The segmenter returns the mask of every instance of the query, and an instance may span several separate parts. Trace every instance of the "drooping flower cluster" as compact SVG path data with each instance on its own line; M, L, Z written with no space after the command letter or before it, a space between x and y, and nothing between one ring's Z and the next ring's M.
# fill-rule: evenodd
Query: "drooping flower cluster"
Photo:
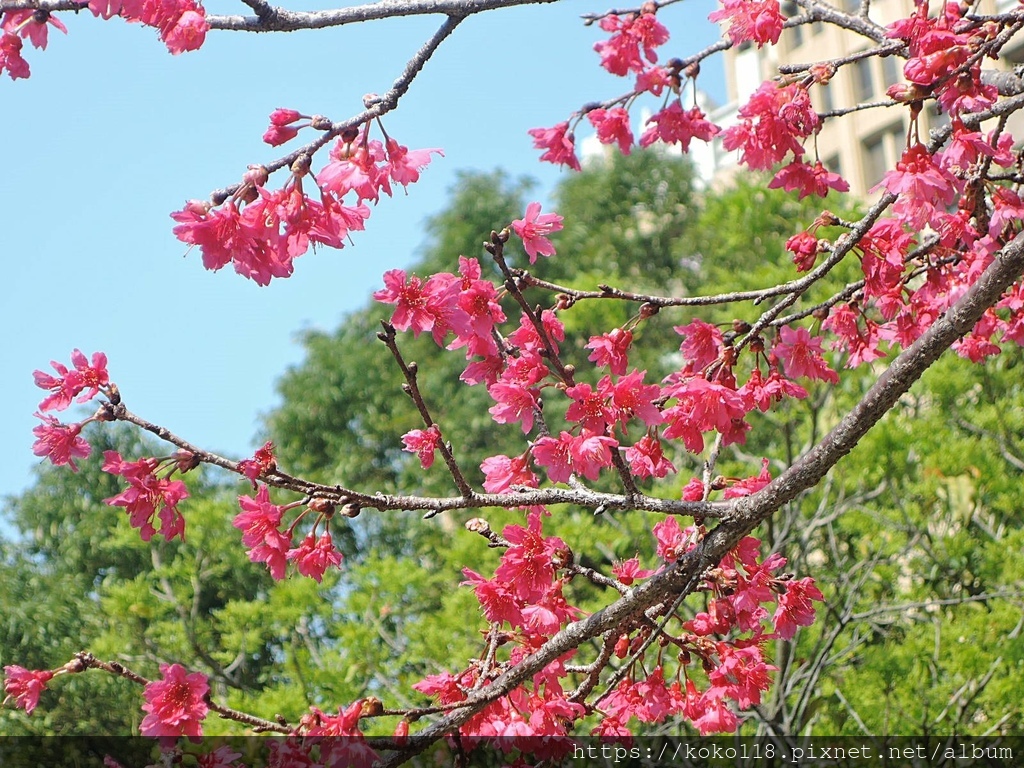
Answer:
M117 451L104 451L103 471L123 478L128 481L128 487L118 495L104 500L108 505L124 507L132 527L139 529L142 540L148 542L157 532L153 518L159 519L159 533L168 541L178 537L184 540L185 520L176 505L189 496L186 486L181 480L171 480L170 476L176 471L187 471L196 465L191 455L178 455L167 459L143 458L133 462L124 460Z
M723 8L711 13L708 18L713 22L727 22L727 35L734 45L750 42L756 42L759 48L768 43L776 44L780 37L785 19L781 12L778 0L723 0Z
M812 105L807 88L799 84L783 85L768 81L760 86L738 113L741 120L737 125L728 128L722 133L723 145L727 150L740 150L739 162L754 170L768 170L791 154L799 159L804 151L802 142L820 128L820 120Z
M697 105L684 109L679 98L681 87L680 65L677 59L666 66L659 66L656 49L669 40L668 30L656 20L653 5L645 5L639 13L623 16L608 14L601 19L600 28L612 35L606 40L599 41L594 47L601 57L601 64L608 72L621 77L636 75L633 92L609 103L588 105L570 121L563 122L549 129L540 128L529 130L536 148L545 150L541 160L580 170L575 150L574 126L585 115L595 130L597 138L602 144L616 145L623 154L629 154L636 141L631 127L629 109L639 96L646 93L659 97L668 88L677 96L663 102L659 110L646 121L649 126L638 142L643 148L659 141L666 144L678 144L686 153L693 138L708 142L719 132L719 128L708 120L704 112Z
M34 371L34 380L37 387L46 390L51 393L38 404L39 411L35 415L43 422L32 430L37 439L33 445L35 455L49 459L55 466L66 465L77 472L76 458L86 458L90 453L90 446L80 434L84 426L98 418L93 416L74 424L65 424L44 412L66 410L73 402L84 403L102 393L108 396L113 392L109 378L106 354L97 352L89 360L80 350L74 349L71 357L72 369L56 361L50 362L57 376L38 370Z
M282 528L284 512L303 504L299 502L282 506L271 503L268 486L261 484L255 496L239 496L238 501L241 511L233 520L233 526L242 532L242 542L248 549L249 561L265 563L273 579L278 581L284 578L288 562L294 562L299 573L320 583L328 568L340 566L344 558L333 542L328 525L334 514L334 506L314 498L287 528ZM299 522L310 511L317 513L317 517L311 529L297 547L292 547L294 531ZM318 536L316 531L322 521L324 525L323 532Z
M219 208L205 201L190 200L181 210L173 213L175 237L201 250L204 267L216 271L231 263L236 272L265 286L273 279L292 275L294 259L316 244L342 249L350 232L363 230L370 211L367 202L377 203L382 194L392 196L392 182L406 187L417 180L433 154L442 154L441 149L410 150L387 135L384 142L370 138L368 125L361 130L350 129L342 133L330 150L330 160L318 174L311 176L309 157L304 155L291 166L291 176L280 190L267 189L268 172L258 165L251 168L233 195ZM301 127L321 126L322 118L312 118L308 125L293 126L303 116L295 110L277 109L271 116L271 127L263 138L271 144L283 143L296 135ZM307 195L303 186L312 183L317 187L316 195Z
M53 678L55 673L49 670L41 670L37 671L29 670L17 665L9 665L4 667L4 686L5 696L3 705L13 698L16 707L24 710L27 714L31 714L37 705L41 694L46 688L47 683Z
M930 16L927 1L915 0L916 11L911 17L894 22L887 27L888 36L907 42L910 55L904 67L904 76L914 88L914 95L917 99L934 94L945 112L956 118L965 113L981 111L991 106L999 94L994 85L982 83L980 57L976 55L984 44L994 39L998 33L998 26L991 24L979 25L965 18L968 9L956 3L943 3L935 17ZM902 88L898 84L890 89L890 96L899 96Z
M196 50L203 45L208 28L204 7L195 0L91 0L86 4L93 15L105 19L119 16L130 22L138 22L157 29L160 38L172 54ZM52 11L29 9L5 11L0 17L0 74L6 71L11 80L30 77L30 67L21 54L24 39L29 40L35 48L46 49L48 41L48 33L50 26L66 34L68 29Z

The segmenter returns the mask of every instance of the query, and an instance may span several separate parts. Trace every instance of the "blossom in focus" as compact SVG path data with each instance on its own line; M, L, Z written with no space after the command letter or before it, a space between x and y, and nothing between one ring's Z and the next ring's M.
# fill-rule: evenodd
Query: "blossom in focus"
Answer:
M206 675L196 672L191 674L179 664L160 664L161 679L146 684L143 695L146 701L142 708L147 714L140 724L141 735L159 737L182 736L197 737L202 736L202 722L208 712L208 706L205 699L209 691Z
M103 500L109 506L123 506L130 517L130 525L139 529L142 540L149 542L156 532L152 519L156 515L160 522L160 532L168 542L178 536L184 541L185 520L175 506L189 495L185 485L182 481L156 476L161 463L155 458L142 458L135 462L124 461L117 451L105 451L102 471L122 477L129 482L129 487L116 496Z
M284 578L288 555L291 542L291 533L280 530L283 512L283 508L270 502L268 487L263 484L255 497L240 496L238 502L242 511L234 518L232 525L243 533L242 542L249 550L248 554L251 562L266 562L273 580L280 580Z
M513 230L523 241L526 252L530 259L531 264L535 263L538 255L549 256L555 255L555 248L546 236L563 228L562 217L553 213L540 214L541 204L537 202L531 202L527 207L525 218L513 221L511 225Z
M441 433L436 424L432 424L427 430L415 429L403 435L404 451L417 454L423 469L427 469L433 464L435 450L441 441Z

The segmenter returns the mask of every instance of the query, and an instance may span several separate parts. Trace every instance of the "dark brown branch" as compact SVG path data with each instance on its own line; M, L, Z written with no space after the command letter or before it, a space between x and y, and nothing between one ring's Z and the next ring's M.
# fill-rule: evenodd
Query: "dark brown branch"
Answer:
M377 336L387 347L395 359L406 380L406 384L403 389L413 401L425 424L429 428L436 425L440 429L429 412L418 386L418 365L414 362L406 363L397 345L395 326L382 320L383 331ZM438 445L438 449L458 489L468 501L476 494L466 479L452 453L450 445L442 434L442 439Z

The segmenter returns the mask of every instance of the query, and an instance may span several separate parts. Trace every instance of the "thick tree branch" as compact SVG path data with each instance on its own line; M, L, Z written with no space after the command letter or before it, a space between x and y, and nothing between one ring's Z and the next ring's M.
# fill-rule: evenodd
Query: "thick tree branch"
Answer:
M938 357L965 333L969 332L977 321L1024 272L1024 235L1018 235L996 258L972 287L910 347L898 356L862 399L819 444L760 492L735 500L733 510L724 516L720 525L709 533L703 541L671 567L660 572L622 598L584 620L570 624L548 641L543 647L463 703L461 707L409 739L409 750L421 751L460 726L488 702L506 694L565 653L617 626L620 622L669 597L689 594L695 589L706 571L718 563L745 535L804 490L817 484L829 469L850 452L871 427L875 425ZM411 757L410 751L390 755L381 765L395 767Z

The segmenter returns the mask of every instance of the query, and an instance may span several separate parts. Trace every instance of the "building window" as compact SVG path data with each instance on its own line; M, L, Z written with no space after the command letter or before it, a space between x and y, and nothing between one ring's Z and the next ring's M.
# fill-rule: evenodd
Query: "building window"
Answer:
M905 129L901 121L886 129L881 133L865 139L862 143L862 153L863 173L865 185L870 188L881 181L886 172L893 168L905 149Z
M821 111L825 113L831 112L834 108L831 88L827 85L822 85L817 88L817 90L820 95Z
M894 56L889 56L882 58L883 85L887 88L900 82L900 77L899 66L900 60Z
M869 58L862 58L853 63L853 87L855 100L857 103L868 101L874 96L874 87L872 74L871 61Z
M838 154L834 154L824 159L822 163L827 170L842 176L843 176L840 158Z
M804 41L803 25L799 25L788 30L789 41L792 48L796 48L802 45ZM788 19L799 15L801 9L791 0L787 0L782 6L782 13Z

